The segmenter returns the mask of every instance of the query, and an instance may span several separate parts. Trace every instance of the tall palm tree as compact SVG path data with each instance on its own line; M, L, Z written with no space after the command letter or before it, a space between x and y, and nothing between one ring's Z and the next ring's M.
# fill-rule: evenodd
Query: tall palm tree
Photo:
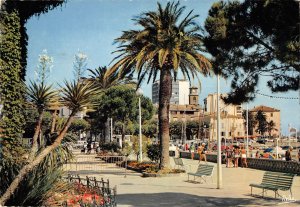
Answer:
M37 140L41 130L42 121L44 112L45 109L49 107L51 103L58 99L58 95L57 91L53 90L51 85L48 86L44 84L44 82L38 84L33 82L30 82L30 84L27 88L27 98L30 104L34 105L37 108L39 116L36 122L34 135L33 137L32 148L29 157L29 162L32 160L38 149Z
M46 156L58 147L61 143L67 131L71 124L74 117L77 112L95 107L94 97L98 92L92 83L88 82L65 82L65 86L61 89L62 95L61 100L65 107L66 106L72 111L67 121L62 129L51 145L48 146L43 149L35 156L31 162L29 162L22 167L18 174L10 185L0 199L0 205L4 206L6 202L14 193L18 187L20 183L33 169L43 161Z
M278 131L278 128L277 130L276 125L274 121L272 120L268 122L267 123L267 127L266 127L270 137L271 137L272 130L273 131Z
M168 149L169 143L169 109L172 86L172 79L176 80L179 70L182 72L184 77L189 79L196 77L200 73L205 75L209 73L211 69L211 65L207 58L202 55L203 49L202 35L200 35L201 28L196 24L195 20L199 15L193 15L191 10L185 17L181 16L186 7L180 7L179 2L175 3L168 2L164 9L159 2L157 11L150 11L144 13L132 20L142 29L124 31L122 35L114 41L120 44L118 50L114 51L119 54L113 61L115 62L112 67L112 71L118 70L120 74L132 74L136 71L138 74L138 87L148 74L148 84L152 78L155 82L158 74L160 74L159 105L159 129L161 145L161 153L160 169L169 167L169 153Z
M136 86L136 82L132 79L132 74L120 74L116 71L112 71L106 67L105 66L103 67L99 67L93 70L89 69L87 70L91 73L90 77L93 82L98 89L103 92L108 89L115 86L122 85L126 85L130 87L134 87ZM108 142L109 138L109 124L108 117L105 123L105 134L104 132L105 137L105 141Z

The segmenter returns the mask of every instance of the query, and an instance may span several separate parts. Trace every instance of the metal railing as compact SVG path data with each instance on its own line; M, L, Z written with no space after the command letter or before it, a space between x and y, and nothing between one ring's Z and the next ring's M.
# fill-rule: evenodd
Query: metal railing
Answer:
M79 154L81 155L76 155L73 160L71 160L64 165L64 170L67 172L75 172L78 174L84 173L95 174L117 174L124 175L125 178L127 174L127 157L125 156L98 156L94 154Z

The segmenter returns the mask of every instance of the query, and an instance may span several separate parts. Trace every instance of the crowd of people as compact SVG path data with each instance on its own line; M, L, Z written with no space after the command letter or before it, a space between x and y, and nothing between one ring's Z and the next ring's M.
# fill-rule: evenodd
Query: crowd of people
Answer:
M226 163L226 167L231 168L229 167L233 167L237 168L239 165L239 160L241 160L241 166L246 168L248 167L247 160L246 150L244 146L231 148L228 146L227 145L225 152Z
M224 155L226 160L226 167L230 168L233 167L237 168L239 165L239 161L242 167L248 168L247 157L247 153L246 149L244 145L239 145L241 146L226 146L224 150L222 151L222 155ZM186 144L177 146L177 150L179 155L179 150L185 151L189 151L191 154L191 159L194 159L196 152L199 156L199 162L203 160L206 162L206 154L208 150L207 144L203 143L201 144L195 143L191 143L190 146L187 142ZM251 154L252 157L255 158L276 159L276 154L268 153L262 153L257 149L256 153ZM285 153L284 158L287 161L292 161L292 157L291 153L293 149L291 146ZM297 153L297 157L299 162L300 162L300 148ZM281 158L281 155L277 155L277 158ZM253 153L255 149L251 149Z

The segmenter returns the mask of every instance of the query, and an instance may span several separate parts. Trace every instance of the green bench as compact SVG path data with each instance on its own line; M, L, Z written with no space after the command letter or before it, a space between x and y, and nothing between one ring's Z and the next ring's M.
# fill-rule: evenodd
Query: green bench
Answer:
M262 193L262 197L264 197L265 192L269 190L274 191L275 195L275 199L278 196L280 196L278 192L279 190L284 191L288 191L289 189L292 197L292 193L291 189L294 177L295 177L295 174L288 173L270 172L268 171L264 173L264 175L261 184L250 184L251 190L251 196L252 194L252 189L253 187L257 188L261 188L263 190Z
M192 173L192 172L187 173L188 175L188 182L189 180L189 175L194 176L194 181L196 177L198 177L202 179L203 181L207 182L206 179L207 177L211 177L213 183L213 176L212 178L214 166L213 165L203 164L199 164L199 165L196 172Z
M180 168L184 170L185 170L185 167L182 159L180 158L173 158L174 160L175 165L174 168L178 167L177 168L179 169Z

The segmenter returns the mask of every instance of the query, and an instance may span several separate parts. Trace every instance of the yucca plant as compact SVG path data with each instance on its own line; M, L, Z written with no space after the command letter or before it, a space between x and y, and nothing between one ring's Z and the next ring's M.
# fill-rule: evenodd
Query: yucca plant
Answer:
M209 60L200 53L204 52L203 45L203 38L201 34L201 29L194 20L200 15L193 15L191 10L185 17L181 16L186 7L180 7L179 2L173 3L168 2L164 9L159 2L157 11L151 11L143 13L134 19L135 24L139 26L140 30L132 30L124 31L122 35L114 41L120 44L119 49L115 52L119 54L115 59L115 63L112 67L111 71L118 70L121 75L126 74L138 73L138 86L148 75L148 84L152 77L154 83L159 73L160 78L159 101L159 130L161 142L161 155L160 169L168 167L169 163L169 109L172 87L172 79L176 80L178 72L181 71L185 77L189 79L195 77L199 74L207 75L211 70L211 65Z
M65 86L61 90L62 95L61 99L63 104L69 108L72 112L69 117L63 128L58 135L53 141L51 145L47 146L43 149L35 156L33 160L22 167L19 172L0 199L0 205L5 205L7 201L15 192L19 186L22 181L44 160L46 156L47 156L60 145L76 113L82 110L89 109L93 108L96 104L93 101L93 97L99 92L95 88L93 84L88 82L69 82L65 81Z
M38 149L37 140L40 133L44 111L46 109L50 106L50 104L58 100L58 95L57 91L53 90L51 85L48 86L44 84L44 82L40 83L30 82L30 84L27 88L27 98L30 104L37 108L39 116L36 122L34 135L33 137L32 148L29 157L29 162L32 160L36 153Z

